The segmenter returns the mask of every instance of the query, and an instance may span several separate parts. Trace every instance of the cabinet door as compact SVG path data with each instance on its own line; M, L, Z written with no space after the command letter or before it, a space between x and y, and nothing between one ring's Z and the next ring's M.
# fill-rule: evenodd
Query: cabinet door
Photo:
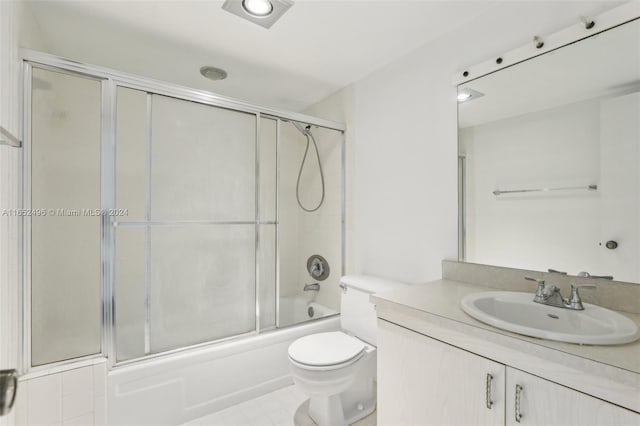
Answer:
M585 394L507 366L506 409L507 426L531 426L535 425L548 426L593 426L612 425L621 426L640 425L640 414L620 407Z
M505 366L379 319L378 336L378 424L382 426L413 425L438 425L461 426L504 425L504 402Z

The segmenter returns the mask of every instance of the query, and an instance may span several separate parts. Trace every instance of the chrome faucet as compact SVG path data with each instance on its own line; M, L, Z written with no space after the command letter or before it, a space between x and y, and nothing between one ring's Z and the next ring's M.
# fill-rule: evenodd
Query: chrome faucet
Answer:
M320 290L320 286L318 283L315 283L311 284L305 284L304 287L303 291L318 291Z
M529 277L525 277L526 280L538 282L538 287L534 297L534 302L556 307L577 310L585 310L581 300L579 292L580 288L594 289L597 286L589 285L581 285L571 284L571 296L567 299L563 298L559 288L554 285L545 285L545 280Z

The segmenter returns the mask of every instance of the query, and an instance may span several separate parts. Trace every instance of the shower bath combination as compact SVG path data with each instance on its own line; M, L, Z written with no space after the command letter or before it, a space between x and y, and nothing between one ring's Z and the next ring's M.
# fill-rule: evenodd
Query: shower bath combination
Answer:
M76 369L79 362L102 364L101 375L109 374L109 413L112 424L157 424L170 417L178 424L227 404L226 395L250 395L257 386L269 387L290 376L283 362L282 341L337 328L338 292L302 292L301 274L308 275L301 267L310 255L321 252L331 264L311 261L312 280L333 289L344 270L344 124L284 111L267 110L168 83L159 84L139 77L32 51L23 51L25 83L24 194L25 208L55 208L68 205L108 209L129 208L128 217L29 217L24 220L24 314L23 338L19 374L34 373L51 368ZM174 381L194 383L204 390L191 400L185 394L178 404L148 404L133 412L128 408L140 401L165 401L166 389L148 383L165 383L169 374ZM266 361L268 374L257 374L249 381L230 381L221 386L205 386L221 374L239 375ZM246 353L231 366L225 361L234 353ZM158 375L156 362L161 360L169 367ZM51 115L51 107L66 111L65 117ZM292 123L297 130L281 131L284 123ZM49 173L61 164L68 173ZM5 397L0 406L10 405L11 398ZM296 198L291 191L297 174ZM68 294L83 296L82 304ZM15 389L7 378L5 390ZM305 212L324 211L316 216ZM301 141L307 142L303 155Z

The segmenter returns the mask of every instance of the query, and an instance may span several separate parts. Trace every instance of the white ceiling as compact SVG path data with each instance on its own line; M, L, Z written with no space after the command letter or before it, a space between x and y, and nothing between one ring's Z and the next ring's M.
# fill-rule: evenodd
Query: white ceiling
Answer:
M296 0L292 7L269 31L222 10L222 0L192 1L187 0L105 1L86 0L66 1L45 1L27 1L27 17L34 17L35 26L23 40L25 46L82 61L205 90L259 104L299 111L421 46L473 21L484 20L495 8L515 2L504 1L362 0ZM590 11L607 1L591 2L540 2L542 6L559 16L554 23L585 10ZM198 70L203 64L225 68L230 75L225 81L212 82L200 76ZM506 37L497 29L487 28L501 38ZM542 29L551 22L539 22Z
M101 1L83 0L70 2L54 1L28 2L28 10L32 12L48 51L71 58L207 90L261 104L266 104L292 110L300 110L428 42L476 17L493 6L493 2L433 1L368 1L298 0L272 28L267 30L222 10L222 0L194 1ZM199 75L198 70L202 65L211 65L227 69L229 78L219 82L210 82Z

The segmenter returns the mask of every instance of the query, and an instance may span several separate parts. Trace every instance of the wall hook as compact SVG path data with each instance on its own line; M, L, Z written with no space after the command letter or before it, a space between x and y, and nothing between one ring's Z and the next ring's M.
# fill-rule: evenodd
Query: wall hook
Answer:
M541 37L540 37L536 35L536 36L533 37L533 41L537 49L539 49L543 47L544 45L544 41L542 41Z

